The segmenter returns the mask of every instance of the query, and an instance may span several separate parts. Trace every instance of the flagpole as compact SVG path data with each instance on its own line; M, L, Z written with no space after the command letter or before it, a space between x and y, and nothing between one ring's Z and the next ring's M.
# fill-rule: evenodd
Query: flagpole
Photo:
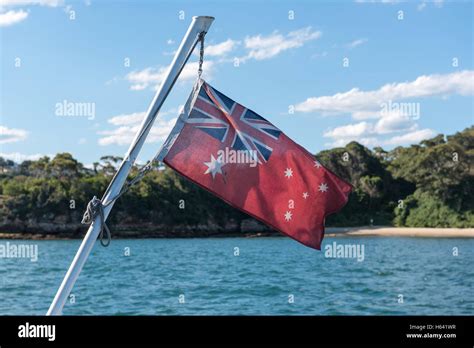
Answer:
M147 113L125 157L103 196L102 201L104 203L119 194L138 155L160 109L194 49L200 38L201 33L206 33L215 18L207 16L192 17L192 21L178 49L163 81L148 109ZM114 202L104 207L104 221L100 222L100 215L98 215L89 228L48 310L47 315L60 315L70 293L96 241L100 231L101 224L105 222L113 206Z

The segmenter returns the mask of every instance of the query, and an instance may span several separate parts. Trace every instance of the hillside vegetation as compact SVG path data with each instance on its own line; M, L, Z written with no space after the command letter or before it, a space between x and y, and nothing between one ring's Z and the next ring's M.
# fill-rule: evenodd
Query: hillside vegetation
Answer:
M355 141L344 147L323 151L315 155L321 163L352 184L355 188L345 208L339 213L329 217L325 225L338 226L384 225L419 227L474 227L474 126L447 137L441 135L408 147L398 147L388 152L379 147L370 150ZM106 188L121 158L106 155L90 169L86 168L68 153L61 153L52 158L44 157L36 161L25 161L19 164L0 158L0 232L25 232L44 233L54 231L58 233L82 233L85 229L79 225L84 209L93 195L101 195ZM142 226L144 230L184 231L190 236L194 231L237 232L259 225L254 223L243 226L250 218L180 176L170 169L152 171L118 201L110 218L111 228L123 226ZM134 167L132 175L136 175L138 169Z

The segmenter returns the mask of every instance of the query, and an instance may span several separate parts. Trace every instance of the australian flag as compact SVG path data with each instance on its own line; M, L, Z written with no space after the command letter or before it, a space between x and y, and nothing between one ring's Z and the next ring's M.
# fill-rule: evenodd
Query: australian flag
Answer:
M313 248L320 249L324 231L324 221L326 216L340 210L346 204L352 186L322 166L313 155L290 139L279 129L261 116L231 99L202 80L198 80L172 131L159 152L158 160L162 161L182 175L221 198L226 202L298 241Z

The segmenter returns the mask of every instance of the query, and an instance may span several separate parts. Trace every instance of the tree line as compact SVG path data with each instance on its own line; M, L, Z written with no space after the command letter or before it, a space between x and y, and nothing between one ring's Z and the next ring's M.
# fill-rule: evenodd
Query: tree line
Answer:
M338 214L332 215L326 221L326 226L349 226L383 225L415 227L474 227L474 126L450 136L440 135L408 147L397 147L388 152L378 146L372 150L356 142L351 142L345 146L319 152L315 156L321 163L354 186L348 203ZM80 221L84 209L93 195L102 195L120 162L120 157L104 156L90 168L86 168L69 153L59 153L53 158L43 157L34 161L28 160L18 163L0 157L0 232L20 231L26 220L32 226L46 223L66 226ZM249 217L167 168L160 168L149 173L117 202L110 217L110 225L157 225L170 230L186 226L192 232L193 228L234 229ZM139 168L134 166L131 176L137 175Z

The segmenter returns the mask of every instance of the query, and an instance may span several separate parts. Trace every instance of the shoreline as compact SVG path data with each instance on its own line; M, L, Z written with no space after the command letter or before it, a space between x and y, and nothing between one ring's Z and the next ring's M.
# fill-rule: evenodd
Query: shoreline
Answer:
M328 227L325 231L325 237L371 237L375 236L382 237L406 237L429 238L474 238L474 228L426 228L404 227L368 226L363 226L359 227ZM180 235L163 233L156 234L152 233L146 233L137 234L136 231L125 231L121 230L116 233L112 233L112 239L150 239L167 238L171 239L208 238L235 238L282 237L286 237L278 232L268 232L218 233L188 233ZM85 234L58 234L38 233L0 232L0 240L22 239L25 240L74 240L83 238Z
M365 226L363 227L335 228L327 228L325 235L327 237L350 236L376 236L391 237L389 236L398 237L418 237L441 238L474 238L474 228L435 228L401 227Z

